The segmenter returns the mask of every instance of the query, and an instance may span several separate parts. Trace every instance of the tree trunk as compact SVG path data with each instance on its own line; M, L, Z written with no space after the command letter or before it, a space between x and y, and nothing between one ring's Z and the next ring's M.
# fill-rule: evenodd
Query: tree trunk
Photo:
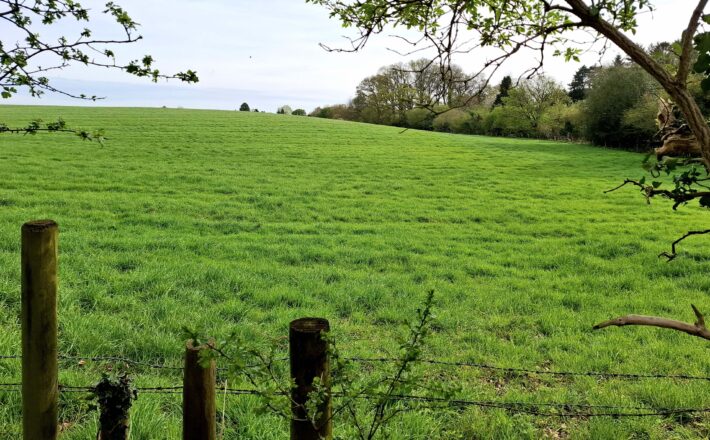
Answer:
M706 121L699 107L685 85L674 84L662 84L684 116L700 147L702 156L706 163L706 166L710 164L710 127Z
M710 169L710 128L704 118L700 109L687 88L687 78L681 77L680 80L672 75L660 64L655 60L640 46L627 37L621 30L601 18L598 13L593 11L583 0L565 0L570 8L570 12L579 18L581 23L594 29L614 43L635 62L654 78L672 98L685 117L689 127L697 139L706 167ZM697 17L695 13L686 32L692 31L697 28ZM708 0L700 0L698 7L701 13Z

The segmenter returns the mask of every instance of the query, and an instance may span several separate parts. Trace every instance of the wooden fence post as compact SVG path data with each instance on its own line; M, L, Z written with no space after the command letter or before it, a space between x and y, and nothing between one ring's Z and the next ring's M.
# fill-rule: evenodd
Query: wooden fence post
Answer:
M132 405L132 401L137 397L137 390L132 386L130 377L126 374L121 374L115 380L105 376L101 380L94 389L100 408L98 440L127 440L129 437L130 426L129 415L129 411Z
M289 327L290 363L291 378L295 381L295 385L291 392L292 403L291 440L332 440L332 414L330 388L330 368L328 354L328 344L324 337L329 330L329 322L321 318L302 318L291 322ZM313 379L319 377L326 391L324 400L318 405L317 412L321 415L315 420L309 420L309 415L312 419L315 414L307 414L305 407L309 394L313 389Z
M216 365L214 359L206 369L199 364L199 351L209 348L202 346L195 347L191 339L186 346L183 392L183 440L216 440Z
M21 228L21 296L22 360L23 438L27 440L53 440L57 438L58 430L58 363L57 340L57 252L58 226L52 219L27 222Z

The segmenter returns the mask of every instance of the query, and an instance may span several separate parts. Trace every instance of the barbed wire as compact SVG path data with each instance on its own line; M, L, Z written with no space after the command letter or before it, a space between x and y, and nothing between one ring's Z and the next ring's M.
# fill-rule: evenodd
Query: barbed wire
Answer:
M77 356L59 355L58 359L62 361L75 361L110 362L123 363L137 366L141 366L152 369L163 369L179 371L183 370L185 366L175 366L148 362L138 361L128 358L116 356ZM17 360L23 359L21 355L0 355L0 359ZM244 368L253 368L259 365L248 365ZM287 358L274 359L276 361L289 360ZM218 371L224 371L229 370L226 368L218 368Z
M624 379L628 380L655 379L690 380L710 381L710 376L706 376L679 374L617 373L595 371L585 372L545 370L513 367L505 367L481 363L424 359L414 360L413 363L447 366L465 368L475 368L524 375L543 375L563 377L594 377L608 379ZM183 366L175 366L134 360L129 358L117 356L76 356L60 355L58 359L65 360L101 362L118 362L138 366L142 366L152 369L183 370ZM401 362L402 359L382 357L371 358L359 357L343 357L347 361L362 363L392 363ZM22 359L21 355L0 355L0 359ZM288 356L271 360L278 362L288 361ZM255 368L260 364L246 365L246 368ZM218 371L226 371L226 368L217 368Z
M580 376L606 378L613 379L665 379L710 381L710 376L703 376L676 374L671 375L665 374L623 373L612 373L595 371L589 372L558 371L550 370L543 370L509 367L503 367L480 363L431 360L428 359L414 360L413 363L475 368L528 375L574 376ZM401 362L401 359L393 358L373 358L352 357L343 359L349 361L367 363L390 363Z
M407 403L434 403L439 405L426 406L425 409L444 409L454 407L465 407L472 406L491 409L499 409L514 413L545 417L581 418L600 417L610 417L614 418L629 417L664 417L681 414L710 413L710 408L654 408L634 406L602 405L574 403L505 401L488 401L453 399L441 397L410 395L398 395L364 394L354 397L343 393L332 393L335 399L341 397L372 400L385 398L389 400ZM182 386L168 386L166 387L137 387L138 394L182 394ZM221 394L265 396L263 392L252 389L242 389L228 388L217 386L216 391ZM63 393L92 393L95 387L59 385L59 391ZM0 383L0 391L20 391L21 383ZM285 395L283 393L270 393L269 396ZM591 410L604 410L604 412L596 412ZM574 411L575 408L584 411Z

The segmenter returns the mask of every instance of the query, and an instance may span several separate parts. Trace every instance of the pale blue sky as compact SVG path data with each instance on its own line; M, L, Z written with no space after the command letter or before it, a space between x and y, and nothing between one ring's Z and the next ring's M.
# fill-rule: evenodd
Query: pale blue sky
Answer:
M175 81L157 84L104 69L71 68L53 75L57 85L74 92L107 96L105 100L93 105L138 106L235 109L245 100L253 107L271 111L284 104L309 110L318 105L344 102L353 95L357 83L363 78L376 72L381 66L405 60L387 49L399 43L384 35L374 39L363 52L355 54L329 53L319 47L319 43L334 45L345 42L342 37L352 31L345 30L320 7L296 0L119 0L121 4L141 26L142 42L121 47L116 52L122 60L139 57L146 53L152 54L161 70L168 72L190 68L199 72L200 84L186 85ZM678 38L695 2L690 0L656 0L656 13L643 15L636 39L644 44ZM579 65L547 57L546 73L566 84ZM39 100L20 95L2 103L64 104L75 105L83 103L58 96L47 95ZM98 13L106 0L83 0L83 4L96 10L94 27L97 35L115 28ZM532 60L532 54L523 54L499 74L519 74ZM484 60L468 54L457 61L471 71ZM591 55L582 61L592 65L599 57Z

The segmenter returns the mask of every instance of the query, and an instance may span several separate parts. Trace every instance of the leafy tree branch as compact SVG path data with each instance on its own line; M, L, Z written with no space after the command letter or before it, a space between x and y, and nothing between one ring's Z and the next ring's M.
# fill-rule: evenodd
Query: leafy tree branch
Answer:
M91 132L84 130L70 128L61 117L57 121L51 122L45 122L39 118L32 121L25 126L21 127L10 127L3 123L0 123L0 134L7 133L29 135L35 135L42 132L55 133L67 133L75 135L84 140L91 141L95 141L102 145L106 138L103 130L98 130Z
M153 57L147 54L140 59L123 62L118 61L114 51L115 46L134 43L143 38L137 33L138 25L122 7L113 2L106 3L101 13L110 17L121 30L122 38L103 38L95 36L95 31L89 27L91 19L90 10L77 2L69 0L36 0L32 1L0 0L0 20L6 23L12 31L20 34L22 38L13 42L8 36L0 40L0 94L6 100L25 88L31 96L39 97L46 92L57 93L77 99L96 100L101 97L72 92L55 87L45 73L60 70L75 64L89 66L117 69L138 77L147 77L154 81L161 79L177 79L189 83L198 82L197 74L191 70L170 74L163 73L155 67ZM47 39L39 33L49 26L60 22L73 22L78 26L74 35L63 35L55 39Z

